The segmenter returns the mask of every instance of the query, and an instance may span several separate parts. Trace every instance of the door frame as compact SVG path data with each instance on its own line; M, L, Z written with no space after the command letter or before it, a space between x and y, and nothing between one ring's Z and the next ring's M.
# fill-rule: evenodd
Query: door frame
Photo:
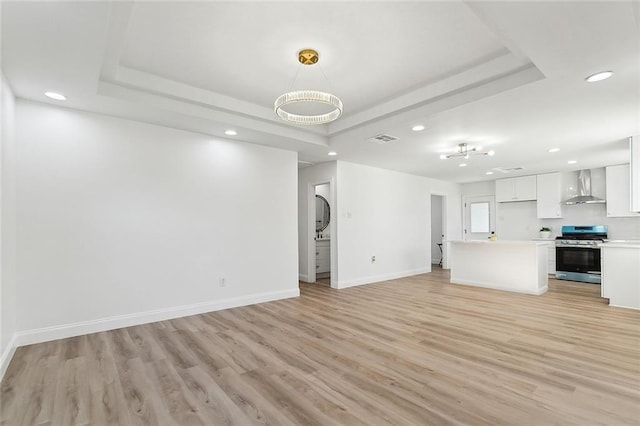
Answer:
M490 205L490 213L489 235L492 232L496 233L497 223L497 206L496 199L495 195L491 194L481 194L477 195L471 195L463 196L462 203L462 236L464 241L469 240L469 236L470 232L467 232L468 219L467 207L467 203L471 203L475 199L489 199Z
M309 182L307 188L307 254L308 258L307 262L308 268L308 272L307 276L310 283L316 282L315 225L316 198L315 187L319 185L329 184L330 220L329 224L330 238L330 278L331 288L337 288L338 279L337 260L337 215L335 187L335 179L330 177L329 181L325 179L320 181Z
M430 192L429 199L429 214L430 218L429 227L430 225L429 232L430 238L429 245L431 248L431 220L432 222L431 213L431 195L440 196L442 199L442 224L441 222L442 230L442 257L443 261L442 266L443 269L448 269L448 247L447 240L448 230L447 226L448 210L448 194L441 192ZM432 255L430 252L429 267L431 270L431 259Z

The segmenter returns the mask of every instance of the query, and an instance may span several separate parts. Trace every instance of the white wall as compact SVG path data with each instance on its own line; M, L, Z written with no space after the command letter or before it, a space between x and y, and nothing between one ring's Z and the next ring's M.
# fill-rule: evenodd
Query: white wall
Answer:
M0 379L1 379L12 356L15 348L14 338L16 330L16 290L16 199L15 160L14 116L15 100L12 92L4 76L0 72L0 94L1 98L0 107L0 183L0 200L1 206L0 213L0 237L2 242L0 247Z
M438 264L440 260L440 249L437 244L442 243L443 228L442 227L442 196L435 195L431 195L431 205L430 209L431 215L431 264Z
M337 176L338 185L337 194L338 264L338 284L341 288L429 272L431 268L430 196L431 192L448 194L447 200L456 208L452 212L451 229L452 236L460 233L459 215L460 205L459 186L422 177L355 164L338 161ZM371 256L376 256L376 261L372 263Z
M315 235L315 226L313 226L313 218L309 209L309 203L315 207L315 185L330 182L332 187L330 190L330 195L327 199L330 204L331 210L331 221L329 227L329 233L334 236L336 235L336 223L335 219L336 209L336 201L335 197L337 184L336 181L336 162L334 161L303 168L298 171L298 216L299 280L306 282L310 281L310 269L312 262L311 257L315 258L315 250L309 251L309 242L312 241ZM336 260L336 256L333 255L336 249L336 238L332 238L331 245L332 260ZM336 279L333 273L331 274L332 287L336 285ZM333 272L336 268L337 260L330 265Z
M296 168L297 153L249 144L245 144L177 130L20 100L17 104L18 178L18 326L24 343L148 321L298 295Z

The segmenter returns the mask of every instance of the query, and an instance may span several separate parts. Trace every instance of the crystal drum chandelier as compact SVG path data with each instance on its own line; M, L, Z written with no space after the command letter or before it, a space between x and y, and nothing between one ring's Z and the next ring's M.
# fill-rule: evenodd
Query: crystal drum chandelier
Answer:
M336 96L332 94L315 90L297 90L282 94L274 101L274 111L281 119L295 124L306 125L314 125L332 122L341 116L343 109L342 101ZM294 103L312 103L329 105L332 109L327 113L312 115L297 114L286 111L284 108ZM299 62L303 65L310 66L316 64L319 58L317 51L310 49L306 49L299 52L298 57Z

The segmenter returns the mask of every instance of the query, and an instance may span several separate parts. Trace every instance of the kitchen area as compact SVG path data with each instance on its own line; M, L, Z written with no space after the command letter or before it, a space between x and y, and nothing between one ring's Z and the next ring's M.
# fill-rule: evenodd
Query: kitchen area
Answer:
M541 295L547 287L540 277L527 272L531 286L522 288L523 272L536 269L526 264L539 262L550 278L601 286L601 297L608 299L611 306L640 309L640 157L640 139L630 138L630 163L613 165L607 167L506 178L463 185L463 203L491 200L491 211L496 217L491 223L490 239L481 233L474 234L470 218L465 217L465 237L463 241L450 242L451 281L463 284L477 285ZM470 268L475 259L486 255L492 243L512 243L511 255L502 255L491 268L486 262L475 269ZM538 255L512 256L516 241L522 246L531 246L530 251ZM493 276L482 276L482 282L468 283L469 277L477 277L481 267L493 271ZM520 282L515 288L504 288L506 282ZM546 246L546 253L542 254L534 248L540 245Z

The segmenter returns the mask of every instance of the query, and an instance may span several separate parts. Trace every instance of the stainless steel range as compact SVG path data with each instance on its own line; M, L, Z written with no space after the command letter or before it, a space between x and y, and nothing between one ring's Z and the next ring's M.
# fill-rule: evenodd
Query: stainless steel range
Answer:
M601 284L601 272L600 245L607 237L607 225L599 225L595 226L562 226L562 236L556 237L556 279L567 280L598 284Z

